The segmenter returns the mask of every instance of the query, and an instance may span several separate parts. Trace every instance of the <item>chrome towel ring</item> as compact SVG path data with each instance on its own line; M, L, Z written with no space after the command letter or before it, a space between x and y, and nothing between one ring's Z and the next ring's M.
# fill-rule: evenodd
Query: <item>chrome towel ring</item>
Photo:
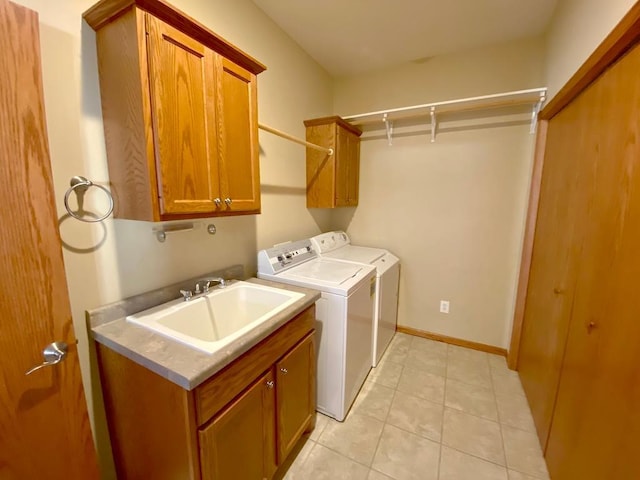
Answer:
M70 187L66 192L64 198L64 206L70 216L84 222L91 223L101 222L110 216L114 208L114 201L112 196L108 189L101 185L96 184L84 177L80 176L73 176L70 181ZM109 209L103 216L92 219L89 219L78 214L86 213L83 207L83 201L85 192L92 186L99 188L105 192L109 200ZM77 196L78 208L77 212L72 211L68 203L69 197L73 191Z

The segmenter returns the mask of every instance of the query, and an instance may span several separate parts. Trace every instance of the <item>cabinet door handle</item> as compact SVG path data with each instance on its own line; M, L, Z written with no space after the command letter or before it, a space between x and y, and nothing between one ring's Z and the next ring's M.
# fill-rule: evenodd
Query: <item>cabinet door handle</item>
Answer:
M591 334L594 329L598 327L597 326L596 322L592 321L590 321L587 326L587 333L590 334Z
M553 290L554 293L557 294L562 294L564 293L564 289L560 287L555 287Z
M274 385L274 381L268 381L267 380L266 385L268 389L273 389L275 384Z
M216 198L214 199L213 200L213 201L216 206L216 207L220 207L221 203L221 199L220 198Z
M285 368L281 368L280 370L283 374L287 374L288 372L289 371Z
M229 206L232 204L232 199L228 197L227 198L226 197L224 201L228 207Z

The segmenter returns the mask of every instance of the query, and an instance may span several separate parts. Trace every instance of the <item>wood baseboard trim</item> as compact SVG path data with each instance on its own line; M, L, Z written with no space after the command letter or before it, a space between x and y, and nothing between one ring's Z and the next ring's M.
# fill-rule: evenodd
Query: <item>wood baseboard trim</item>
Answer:
M463 347L498 355L506 357L507 355L507 350L503 348L476 342L456 338L433 333L408 327L398 325L396 329L399 332L432 340Z

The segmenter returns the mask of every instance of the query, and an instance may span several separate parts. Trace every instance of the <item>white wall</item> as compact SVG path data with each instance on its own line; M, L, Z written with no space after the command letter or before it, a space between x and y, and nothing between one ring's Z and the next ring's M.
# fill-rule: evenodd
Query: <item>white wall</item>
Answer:
M546 83L549 89L549 98L553 97L564 85L578 69L633 5L636 0L560 0L551 22L548 28L546 38L546 57L545 61Z
M97 439L105 478L112 478L113 474L96 374L91 369L84 311L128 296L236 263L245 264L247 276L255 272L257 250L288 239L313 235L329 228L330 211L309 212L305 205L305 149L266 133L260 132L262 205L262 215L210 220L219 228L216 236L206 234L203 226L194 231L170 236L163 245L151 234L152 224L110 219L102 224L83 224L73 219L62 219L61 236L67 246L63 249L74 323L79 342L80 362L95 435ZM100 104L94 31L82 21L82 14L95 0L17 0L21 4L39 12L45 101L55 192L60 217L65 216L62 201L71 175L84 175L97 182L109 185ZM269 69L258 78L259 121L304 137L303 119L330 114L332 109L332 80L322 69L249 0L171 0L173 4L265 64ZM104 206L97 194L86 199L86 208L100 212Z
M402 266L398 324L421 330L501 347L508 345L531 167L533 136L529 134L529 111L516 115L507 115L484 112L483 117L441 122L435 144L430 143L427 121L409 129L396 129L392 146L388 146L383 129L364 133L361 148L360 200L357 209L342 209L334 215L334 227L346 229L355 244L386 246L401 258ZM542 84L543 45L541 38L451 55L436 57L423 64L410 64L372 74L339 79L336 83L334 109L337 114L345 115L422 103L538 87ZM443 315L438 312L440 298L451 301L450 315Z

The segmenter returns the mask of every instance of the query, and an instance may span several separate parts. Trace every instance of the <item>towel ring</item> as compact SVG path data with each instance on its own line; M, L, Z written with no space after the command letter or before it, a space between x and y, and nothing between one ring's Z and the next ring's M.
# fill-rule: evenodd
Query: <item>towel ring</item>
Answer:
M112 196L108 189L101 185L96 184L84 177L80 176L73 176L70 181L70 187L66 192L64 198L64 206L67 211L72 217L84 222L91 223L101 222L110 216L114 208L114 201ZM68 199L72 192L76 192L78 199L78 212L83 213L83 201L84 193L92 186L96 187L105 192L109 200L109 209L103 216L92 219L88 219L77 214L69 208Z

